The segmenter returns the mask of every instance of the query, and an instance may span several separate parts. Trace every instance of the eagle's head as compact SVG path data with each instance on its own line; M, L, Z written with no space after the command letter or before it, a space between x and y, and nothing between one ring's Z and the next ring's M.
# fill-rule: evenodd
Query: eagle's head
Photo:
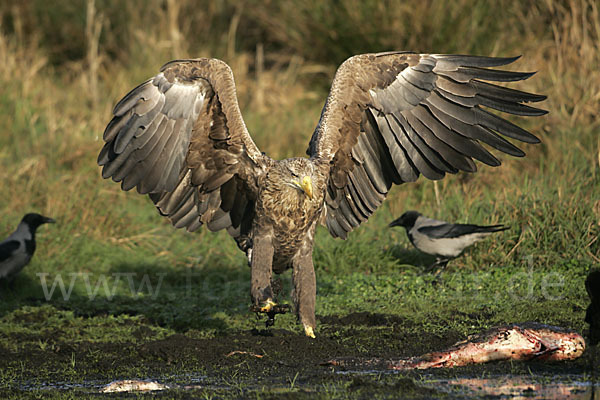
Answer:
M322 207L326 183L318 169L311 160L304 158L291 158L277 162L268 171L262 185L259 203L266 209L278 213L273 210L280 210L281 214L291 216L297 213L305 218L315 215Z
M299 196L305 196L310 200L312 200L314 196L313 186L315 181L314 172L314 167L310 160L305 158L292 158L281 161L281 176L283 185L294 190Z

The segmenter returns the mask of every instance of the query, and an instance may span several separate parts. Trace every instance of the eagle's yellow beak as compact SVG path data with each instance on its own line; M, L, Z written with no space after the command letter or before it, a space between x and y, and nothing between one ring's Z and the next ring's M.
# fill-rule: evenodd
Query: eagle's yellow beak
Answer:
M296 180L291 181L292 185L301 190L312 200L313 196L312 180L311 180L310 176L304 176L302 180L302 182L300 182Z
M308 176L304 176L300 185L300 186L307 196L312 200L313 196L312 179Z

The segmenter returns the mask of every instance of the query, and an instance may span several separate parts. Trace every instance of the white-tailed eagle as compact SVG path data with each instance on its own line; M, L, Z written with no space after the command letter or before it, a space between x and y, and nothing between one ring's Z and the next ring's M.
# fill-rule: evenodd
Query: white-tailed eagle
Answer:
M353 56L338 68L320 118L307 150L308 156L277 161L262 153L251 138L239 109L232 71L224 61L208 58L172 61L163 66L158 74L135 88L114 107L113 116L104 133L105 144L98 159L104 177L120 182L123 190L137 189L140 194L148 194L160 212L177 227L193 231L204 225L211 231L226 229L248 257L251 268L251 294L254 305L263 312L271 312L276 305L271 283L272 272L280 273L292 267L294 308L308 336L314 336L316 283L312 257L315 228L323 220L332 236L342 238L369 218L385 198L392 185L416 181L420 174L433 181L459 171L477 171L474 159L494 167L501 163L483 144L514 156L524 156L523 152L503 137L536 144L539 138L487 109L525 116L538 116L547 113L523 103L543 101L545 97L487 83L524 80L533 74L490 69L513 62L517 58L497 58L460 55L417 54L410 52L388 52Z

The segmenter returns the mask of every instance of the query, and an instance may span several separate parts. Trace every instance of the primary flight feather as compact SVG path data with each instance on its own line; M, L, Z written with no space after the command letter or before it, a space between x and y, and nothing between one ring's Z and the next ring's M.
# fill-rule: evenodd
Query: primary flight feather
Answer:
M526 79L533 74L489 69L513 62L517 58L499 58L457 55L418 54L409 52L387 52L354 56L345 61L337 70L320 119L310 141L307 156L277 161L260 152L249 134L239 109L232 72L225 62L215 59L176 60L165 65L156 76L136 87L115 106L113 116L104 133L105 144L98 159L104 177L121 183L123 190L135 188L142 194L148 194L159 210L176 227L194 231L204 224L213 232L225 228L248 257L251 268L251 293L253 303L263 312L271 312L276 304L271 286L271 275L292 268L294 308L308 336L314 336L316 283L312 257L315 228L323 219L333 237L346 238L348 233L368 219L385 198L392 185L415 181L421 174L430 179L442 179L446 173L476 172L475 159L492 166L501 164L482 144L514 156L524 156L523 152L504 137L528 143L540 142L535 136L486 109L527 116L543 115L547 112L524 104L544 100L543 96L494 85L485 81L507 82Z

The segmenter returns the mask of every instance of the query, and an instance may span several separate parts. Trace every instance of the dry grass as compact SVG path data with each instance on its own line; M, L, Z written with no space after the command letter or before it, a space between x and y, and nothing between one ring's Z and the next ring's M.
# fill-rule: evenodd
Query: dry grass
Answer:
M141 8L134 2L98 2L88 0L48 9L33 3L0 6L0 82L4 89L0 97L0 160L5 199L0 210L14 221L24 212L33 209L62 217L97 238L134 235L120 219L125 211L106 213L116 201L143 204L143 200L121 194L117 186L102 182L94 162L101 145L100 137L115 101L141 80L153 74L167 60L180 57L222 56L233 67L244 115L259 147L276 158L303 154L318 118L336 63L352 53L390 49L418 49L422 51L474 53L496 55L525 55L511 68L540 71L536 76L517 87L549 95L543 106L551 111L547 117L526 120L526 126L544 139L542 146L527 146L528 157L521 160L504 159L505 165L500 169L482 168L484 172L471 177L461 175L440 181L436 200L433 183L425 181L394 191L388 206L395 215L407 207L429 210L439 216L450 214L464 219L487 198L493 209L506 209L520 197L530 194L521 177L545 173L560 173L563 181L596 180L600 154L596 113L600 106L600 18L597 3L589 0L525 3L515 1L487 2L460 1L370 2L350 0L338 4L309 1L207 3L198 8L195 1L150 0ZM465 203L448 204L444 209L435 209L440 199L459 198ZM558 201L565 188L558 184ZM61 21L60 30L48 22ZM592 207L592 199L578 206ZM79 15L75 23L65 17ZM581 158L589 165L581 171ZM48 20L39 17L46 11Z

